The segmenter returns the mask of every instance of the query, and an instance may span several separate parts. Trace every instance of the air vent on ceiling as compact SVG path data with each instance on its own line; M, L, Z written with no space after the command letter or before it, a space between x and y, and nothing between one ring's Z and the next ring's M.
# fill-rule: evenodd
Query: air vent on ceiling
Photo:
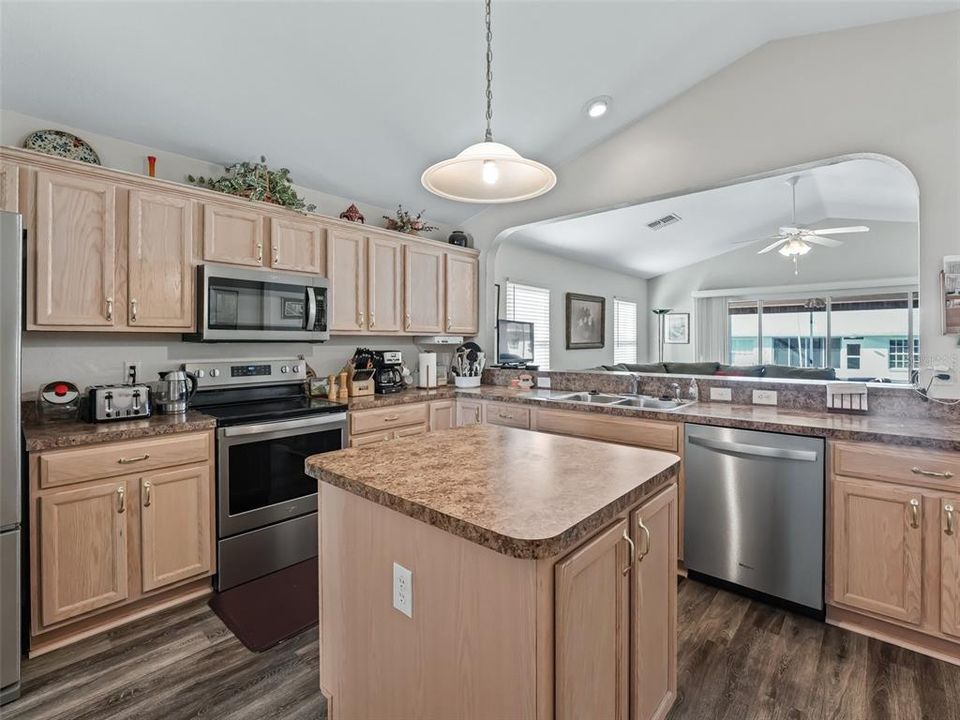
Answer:
M665 227L679 222L682 219L677 215L672 213L647 224L648 228L655 231L659 230Z

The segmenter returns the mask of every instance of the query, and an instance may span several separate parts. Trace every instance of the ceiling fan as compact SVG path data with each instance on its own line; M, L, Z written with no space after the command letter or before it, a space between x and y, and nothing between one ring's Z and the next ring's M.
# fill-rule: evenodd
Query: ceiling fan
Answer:
M795 267L795 275L799 272L799 257L806 254L812 249L811 245L818 245L826 247L839 247L843 242L829 235L868 232L869 228L865 226L850 226L818 229L814 230L798 225L796 221L796 187L799 177L794 175L786 182L792 187L792 226L780 227L779 233L767 239L776 239L771 244L758 251L758 254L764 254L778 248L781 255L793 259Z

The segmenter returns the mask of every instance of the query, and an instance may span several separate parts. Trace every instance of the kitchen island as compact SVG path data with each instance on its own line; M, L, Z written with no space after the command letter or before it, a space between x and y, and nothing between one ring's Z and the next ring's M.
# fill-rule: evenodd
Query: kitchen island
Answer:
M669 453L495 426L471 426L308 458L307 473L320 481L320 687L327 697L331 720L372 717L463 718L663 718L670 709L676 688L676 477L680 458Z

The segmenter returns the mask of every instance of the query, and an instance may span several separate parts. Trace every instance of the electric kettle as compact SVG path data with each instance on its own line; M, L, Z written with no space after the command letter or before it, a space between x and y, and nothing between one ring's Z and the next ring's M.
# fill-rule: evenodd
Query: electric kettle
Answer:
M153 403L161 414L181 414L186 412L189 401L197 390L197 377L192 373L182 370L160 371L160 380L153 383L151 390Z

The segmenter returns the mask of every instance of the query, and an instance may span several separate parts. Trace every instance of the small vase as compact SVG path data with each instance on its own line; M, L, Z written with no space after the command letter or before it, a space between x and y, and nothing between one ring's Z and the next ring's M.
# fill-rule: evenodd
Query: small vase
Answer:
M455 230L448 236L448 243L452 245L463 247L467 247L468 243L468 237L464 231L460 230Z

